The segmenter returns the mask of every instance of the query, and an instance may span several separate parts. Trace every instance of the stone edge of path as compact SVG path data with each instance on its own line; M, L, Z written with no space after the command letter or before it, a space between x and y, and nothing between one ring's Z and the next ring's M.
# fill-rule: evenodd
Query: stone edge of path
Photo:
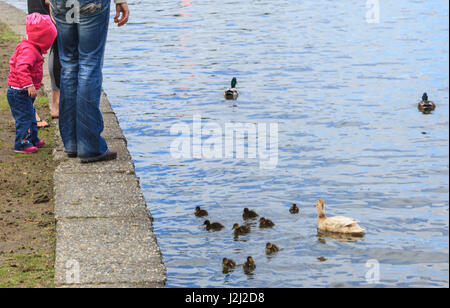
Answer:
M121 130L116 116L105 94L102 94L100 107L105 118L105 130L103 135L111 148L118 151L118 161L89 164L82 164L76 159L69 159L65 154L59 133L57 133L54 159L59 163L55 173L55 216L57 223L56 259L55 264L55 286L63 288L109 288L113 287L126 288L146 287L157 288L164 287L166 280L166 271L156 237L153 232L152 218L142 193L132 160L127 147L127 142ZM5 23L16 35L25 36L25 13L14 7L0 0L0 22ZM48 71L45 63L44 70L44 88L47 93L51 92ZM52 123L57 126L57 120Z

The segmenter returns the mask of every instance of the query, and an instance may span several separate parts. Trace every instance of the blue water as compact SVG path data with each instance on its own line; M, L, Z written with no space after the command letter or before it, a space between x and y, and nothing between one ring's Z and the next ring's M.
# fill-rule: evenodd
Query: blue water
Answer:
M105 60L104 85L126 135L148 205L155 219L154 226L168 271L168 287L283 287L372 286L366 282L367 260L374 259L380 263L380 282L374 286L409 286L448 287L449 277L449 78L449 6L448 1L381 1L380 23L366 23L366 1L238 1L224 0L144 1L130 0L131 22L124 28L111 27ZM205 123L278 123L278 165L272 170L260 169L258 159L174 159L169 146L177 138L169 133L172 126L179 123L191 124L193 115L200 115ZM368 231L364 239L354 242L317 236L315 202L320 197L325 198L327 214L355 217ZM234 240L230 226L241 222L242 207L250 207L275 221L276 228L262 231L254 225L251 235ZM251 254L258 267L252 275L247 275L239 268L225 276L221 271L221 259L226 256L241 263ZM208 209L212 220L224 223L226 230L214 233L204 231L201 220L192 215L197 204ZM236 102L224 101L222 94L233 76L237 76L241 95ZM425 90L438 107L430 116L418 113L417 103ZM283 249L276 255L266 258L264 247L269 240ZM299 203L301 214L294 216L287 210L293 202ZM326 262L319 262L316 257L326 257Z

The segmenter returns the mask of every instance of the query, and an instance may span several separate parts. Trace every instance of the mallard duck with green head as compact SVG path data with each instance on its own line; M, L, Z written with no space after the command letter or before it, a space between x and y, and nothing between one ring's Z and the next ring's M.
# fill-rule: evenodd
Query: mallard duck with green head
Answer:
M418 108L421 112L426 114L431 113L434 109L435 111L436 106L434 103L434 102L428 100L428 96L427 93L424 93L422 97L422 102L421 100L418 104Z
M239 94L238 90L236 88L237 83L237 79L234 77L231 82L231 88L228 88L224 93L225 98L228 100L235 100L238 98Z

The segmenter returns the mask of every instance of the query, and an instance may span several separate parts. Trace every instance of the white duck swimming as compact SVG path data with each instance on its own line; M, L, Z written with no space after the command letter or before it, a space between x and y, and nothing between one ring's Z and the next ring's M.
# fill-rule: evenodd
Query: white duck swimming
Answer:
M360 227L355 219L341 216L332 217L328 218L325 216L324 203L324 199L319 199L316 204L316 208L318 213L318 217L317 224L319 230L327 232L347 234L357 236L362 236L365 234L366 230Z

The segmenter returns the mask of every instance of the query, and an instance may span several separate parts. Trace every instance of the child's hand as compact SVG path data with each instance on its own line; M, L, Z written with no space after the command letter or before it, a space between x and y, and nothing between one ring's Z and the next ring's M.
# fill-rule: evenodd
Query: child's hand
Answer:
M30 96L30 98L34 98L38 95L37 94L36 90L34 86L31 86L27 88L29 98Z

